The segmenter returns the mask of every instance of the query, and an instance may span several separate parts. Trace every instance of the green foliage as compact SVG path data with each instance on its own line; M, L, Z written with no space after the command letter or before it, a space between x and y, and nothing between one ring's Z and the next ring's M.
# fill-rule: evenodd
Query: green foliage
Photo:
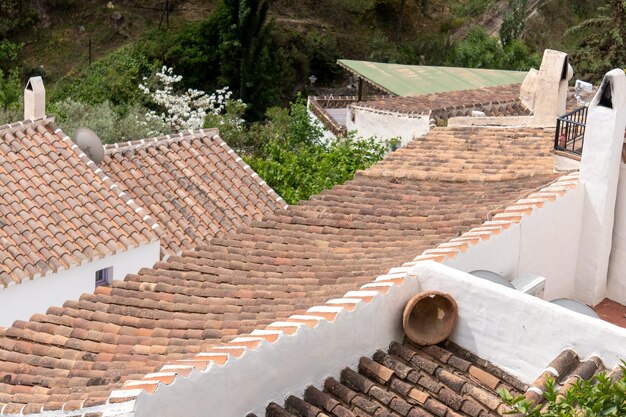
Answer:
M154 49L160 58L182 76L186 86L207 91L213 90L220 86L228 85L235 95L247 104L247 115L252 119L258 119L262 117L267 107L276 102L278 81L275 76L277 65L268 51L271 40L272 26L266 22L270 2L266 0L221 0L216 11L207 19L197 24L189 24L177 34L170 36L162 36L163 46Z
M454 16L461 17L474 17L483 15L487 11L488 7L495 2L492 0L470 0L461 2L459 1L451 3L451 11Z
M144 76L148 76L160 66L160 61L148 58L143 52L139 44L129 44L94 62L92 66L83 68L75 75L69 76L62 81L57 89L52 94L53 99L62 100L70 98L76 101L89 104L96 104L108 102L115 106L124 106L139 103L143 100L143 95L137 88Z
M240 100L228 100L226 103L224 114L214 114L210 113L206 116L204 128L216 128L220 130L220 135L228 145L242 153L254 153L258 146L249 134L243 118L246 110L246 105Z
M17 59L19 52L24 45L12 42L3 38L0 42L0 108L5 114L10 110L15 110L20 107L21 101L22 89Z
M520 38L525 26L526 15L526 11L528 3L528 0L508 0L508 11L504 18L500 32L500 38L502 45L506 48L511 42Z
M511 414L520 413L525 416L532 417L602 417L613 416L618 417L626 415L626 373L625 371L620 380L612 380L604 373L598 374L591 380L584 380L580 379L568 390L564 396L559 396L554 380L549 377L544 394L547 403L535 406L526 400L523 395L515 398L505 389L499 389L498 393L506 403L512 406ZM626 371L626 361L622 362L622 370Z
M134 105L120 113L119 108L115 108L109 101L93 104L79 102L72 99L66 99L52 105L51 111L56 116L58 125L70 136L80 127L88 127L98 134L104 143L112 143L151 137L167 131L168 127L154 121L146 122L145 114L147 110L139 105Z
M0 0L0 37L4 37L22 28L31 26L36 22L36 14L20 0Z
M23 44L17 43L12 42L7 39L0 39L0 69L6 71L10 70L18 65L18 55L20 51L23 47Z
M21 82L19 76L19 72L17 68L14 68L6 74L0 69L0 108L4 111L17 108L21 104L22 90Z
M377 143L374 139L362 140L352 137L335 139L326 144L322 140L323 134L320 126L311 121L304 102L300 100L292 104L290 110L274 108L270 110L268 122L257 124L251 131L251 135L256 136L262 144L261 152L245 158L254 170L289 203L292 204L352 178L356 170L366 168L383 157L388 149L388 144Z
M504 48L497 38L488 35L484 28L480 27L476 27L470 31L465 39L455 46L452 58L452 63L457 66L475 68L483 68L517 70L526 70L539 64L539 57L535 54L531 53L530 49L519 40L515 39L509 42L509 44Z
M608 0L604 6L598 8L599 14L595 17L586 20L578 25L571 28L566 32L566 36L573 37L572 60L575 64L575 69L579 77L594 82L600 81L606 72L614 68L626 66L626 0Z
M365 12L371 10L375 6L376 2L375 0L334 0L339 6L345 10L356 14Z
M379 32L373 36L370 46L369 59L376 62L384 62L413 65L445 65L449 59L450 54L452 50L449 34L445 32L432 35L425 34L422 36L412 40L399 43L393 42Z
M218 56L220 67L220 75L225 85L229 85L233 92L248 105L248 114L254 118L261 118L266 108L276 99L275 88L276 82L273 78L271 72L273 66L268 49L271 30L271 26L266 24L269 7L269 0L223 0L219 10L211 18L216 24L219 36L218 47Z

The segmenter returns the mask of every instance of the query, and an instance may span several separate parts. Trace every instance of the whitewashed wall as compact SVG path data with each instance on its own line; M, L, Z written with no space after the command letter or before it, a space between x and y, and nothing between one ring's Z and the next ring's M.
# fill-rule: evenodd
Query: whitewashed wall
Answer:
M128 273L137 273L141 268L153 266L159 259L159 242L157 241L121 253L97 260L66 270L51 274L32 280L25 281L18 285L6 288L0 289L0 327L8 327L16 320L27 320L35 313L45 313L50 306L61 306L65 301L78 299L84 293L94 292L96 271L113 266L113 279L122 280Z
M204 417L208 414L223 417L239 417L251 412L264 416L264 407L271 401L282 403L288 395L301 395L310 384L320 387L328 376L338 377L341 370L347 366L355 367L362 356L370 356L378 349L386 349L392 340L401 340L403 333L401 328L402 312L407 301L420 291L435 290L451 293L459 305L459 322L451 338L454 342L486 359L529 384L563 349L574 348L583 358L598 354L609 368L616 366L626 344L626 330L597 319L589 318L536 298L477 278L437 263L427 261L410 268L403 284L391 288L388 294L376 296L370 304L360 302L353 312L342 310L331 323L322 319L315 329L303 325L292 335L281 334L273 343L264 342L255 350L249 350L242 357L228 360L224 365L211 365L204 371L193 370L188 377L178 377L171 385L161 385L154 394L141 393L135 404L135 417L155 417L177 415Z
M420 262L411 273L417 276L423 289L443 291L452 294L459 306L459 322L451 338L454 342L484 358L528 383L534 380L555 356L568 347L575 350L582 359L598 355L609 369L617 366L623 358L626 341L626 330L604 321L579 314L529 295L453 270L442 265L428 265Z
M581 238L581 246L577 262L577 279L576 298L590 305L594 305L602 301L607 295L610 258L616 216L615 212L626 121L626 77L622 69L614 69L606 74L603 81L589 107L584 138L585 145L580 164L580 181L585 187L586 196L583 211ZM607 90L609 90L610 104L602 104Z
M608 286L607 297L626 306L626 165L621 164L618 186L613 235L612 248L609 265Z
M470 247L466 252L459 253L455 258L444 261L446 265L465 272L476 270L488 270L498 273L509 280L513 280L527 273L533 273L546 278L545 299L550 300L563 297L573 297L575 287L576 263L579 248L584 194L584 188L579 184L577 188L551 202L546 202L543 207L534 209L530 216L524 216L519 224L513 225L499 234Z
M429 123L430 119L430 114L426 114L418 117L407 117L396 114L378 113L361 109L348 108L347 127L348 131L356 130L359 136L366 138L375 137L382 139L400 138L401 142L400 146L404 146L414 138L421 137L428 133L430 129Z

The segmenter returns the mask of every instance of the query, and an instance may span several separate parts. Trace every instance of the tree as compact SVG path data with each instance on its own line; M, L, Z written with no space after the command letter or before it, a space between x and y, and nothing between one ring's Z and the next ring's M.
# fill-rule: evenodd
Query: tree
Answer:
M19 70L17 67L17 56L22 47L22 44L17 44L4 39L0 41L0 109L5 113L9 110L14 110L18 107L21 100L22 87L19 74Z
M222 0L215 11L209 18L197 25L190 25L171 39L164 39L169 43L163 56L165 64L174 68L176 72L182 75L186 86L209 91L224 85L230 86L234 96L244 101L247 105L247 118L252 121L262 118L267 108L276 101L278 80L274 77L276 64L269 53L269 46L272 27L267 21L270 0Z
M356 170L366 168L383 158L391 145L377 142L373 139L339 138L327 142L323 142L323 132L320 126L310 118L304 100L300 98L287 109L273 108L268 111L268 121L254 125L249 132L261 146L260 152L244 158L259 175L290 204L294 204L335 185L342 183L352 178Z
M528 0L509 0L508 5L508 12L505 16L500 31L500 38L501 42L504 47L508 46L512 41L520 38L524 29L525 25L527 4Z
M275 85L272 75L273 64L270 58L268 47L270 39L271 26L266 22L269 9L269 0L223 0L221 7L211 19L218 19L220 76L222 83L230 86L239 99L248 104L247 114L255 120L262 117L266 109L274 99L276 94Z
M574 48L571 54L572 60L576 65L575 70L581 77L593 82L599 81L607 71L617 67L623 68L626 64L626 0L609 0L605 6L598 8L599 14L595 17L588 19L566 31L565 35L574 38Z
M526 70L537 65L539 61L539 57L531 52L529 48L519 39L512 39L507 46L503 46L496 37L490 36L483 27L475 27L468 34L464 40L455 46L452 56L452 64L459 66L473 68L483 68L517 70Z

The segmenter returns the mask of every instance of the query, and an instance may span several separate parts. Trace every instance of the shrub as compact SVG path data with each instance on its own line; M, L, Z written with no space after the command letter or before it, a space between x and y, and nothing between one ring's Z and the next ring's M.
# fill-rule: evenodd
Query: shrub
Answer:
M579 380L568 390L564 396L559 396L554 379L548 378L544 395L547 403L535 406L527 401L523 395L515 398L505 389L497 390L500 395L513 409L512 413L520 413L525 416L532 417L604 417L613 416L618 417L626 415L626 362L622 362L622 369L623 373L620 380L612 380L604 373L597 374L592 380Z
M149 58L142 52L139 44L129 44L97 60L89 67L82 68L77 74L69 76L59 83L60 89L51 92L54 100L72 99L79 102L93 104L108 102L115 106L122 105L131 105L142 102L144 98L142 93L137 87L144 77L156 71L160 66L160 62Z
M353 136L332 140L327 143L323 143L323 131L318 123L311 120L303 100L299 98L288 110L275 108L268 113L268 122L256 124L250 132L262 145L260 152L245 158L254 170L290 204L295 203L352 178L356 170L366 168L383 157L389 149L389 144L377 142L373 139L357 139Z
M200 129L203 125L207 114L219 115L224 111L226 101L230 98L231 94L227 86L208 96L204 91L189 88L185 91L177 90L177 84L181 82L182 76L174 74L173 69L163 66L161 70L155 74L150 87L141 84L137 87L149 97L151 102L158 109L149 111L145 116L147 120L167 125L174 131L189 129ZM145 77L143 81L149 81Z
M457 66L473 68L483 68L517 70L526 70L539 64L539 57L531 52L529 48L519 40L514 39L504 48L497 38L489 35L483 27L474 27L463 41L455 45L452 57L452 63Z
M73 135L76 130L81 127L87 127L96 132L104 143L113 143L122 141L133 140L169 133L168 127L156 121L145 121L145 115L147 110L139 105L135 105L129 108L121 115L115 107L108 101L96 104L83 103L72 99L67 99L52 104L51 109L52 113L56 115L58 125L69 135Z
M20 106L22 94L22 85L19 76L19 72L17 68L13 68L5 74L0 68L0 109L4 111L11 109L15 109Z

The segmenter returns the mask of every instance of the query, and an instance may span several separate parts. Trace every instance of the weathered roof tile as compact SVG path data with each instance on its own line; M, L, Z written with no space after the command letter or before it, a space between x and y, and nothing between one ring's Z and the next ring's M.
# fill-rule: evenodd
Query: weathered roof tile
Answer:
M71 150L77 146L48 118L34 122L29 121L9 126L0 126L0 206L3 218L0 222L0 285L7 286L19 283L23 280L46 275L52 272L65 270L88 261L157 240L151 228L151 218L144 219L134 212L137 206L123 201L112 189L113 183L94 173L88 166L93 164L84 154L80 155Z

